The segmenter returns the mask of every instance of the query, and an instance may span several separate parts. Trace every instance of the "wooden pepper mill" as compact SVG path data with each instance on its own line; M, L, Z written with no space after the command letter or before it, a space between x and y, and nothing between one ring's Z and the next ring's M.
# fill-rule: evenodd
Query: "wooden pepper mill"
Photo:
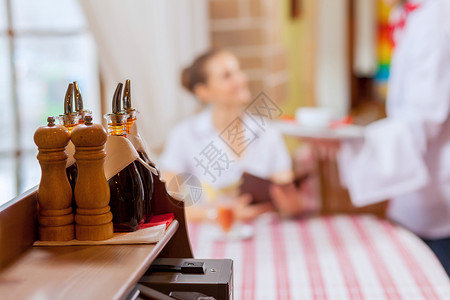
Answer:
M87 115L84 124L79 125L72 130L71 139L75 147L75 157L78 168L78 178L76 183L74 192L77 208L75 218L76 239L80 240L104 240L113 237L113 230L112 215L109 204L110 196L110 189L104 173L104 163L106 155L104 148L107 138L107 134L104 128L99 124L92 124L92 116Z
M39 152L37 156L41 167L41 179L38 191L39 213L38 217L39 227L39 239L43 241L69 241L74 239L74 218L72 210L72 190L66 175L66 163L68 156L65 150L70 138L69 132L64 126L56 125L54 117L48 117L48 125L40 127L35 131L34 138L35 143L38 147Z

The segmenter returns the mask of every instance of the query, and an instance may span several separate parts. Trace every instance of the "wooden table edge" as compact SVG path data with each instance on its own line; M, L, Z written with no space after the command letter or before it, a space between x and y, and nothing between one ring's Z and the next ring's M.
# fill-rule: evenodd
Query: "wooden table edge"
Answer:
M176 232L179 226L179 222L177 220L173 220L166 230L165 234L161 240L157 242L155 246L144 261L142 263L141 267L138 269L130 276L128 281L124 283L124 286L119 290L117 299L125 299L130 292L134 286L145 273L155 259Z
M108 298L115 299L126 299L128 295L142 276L143 276L152 263L158 256L178 230L179 226L178 220L173 220L166 230L163 237L156 243L147 245L152 247L135 268L127 274L126 280L122 281L120 286L119 286L110 292ZM4 274L7 277L0 279L0 283L7 284L8 280L9 272L15 268L21 268L21 264L26 264L28 258L33 256L35 254L34 249L38 250L54 248L91 248L108 246L109 247L118 247L125 246L130 247L137 246L141 247L146 244L118 244L116 245L97 245L85 246L87 245L79 246L80 245L72 246L47 246L31 247L23 253L13 262L9 266L4 269L0 270L0 275ZM79 295L83 299L91 299L96 296L94 295L83 294L85 295ZM79 285L79 291L83 291L83 286ZM10 299L8 295L2 294L0 298L6 295L6 299ZM34 299L34 296L28 297L27 295L26 299ZM5 291L5 286L3 286L3 291ZM11 299L15 299L13 294ZM95 285L95 282L91 283ZM48 299L44 297L43 299Z

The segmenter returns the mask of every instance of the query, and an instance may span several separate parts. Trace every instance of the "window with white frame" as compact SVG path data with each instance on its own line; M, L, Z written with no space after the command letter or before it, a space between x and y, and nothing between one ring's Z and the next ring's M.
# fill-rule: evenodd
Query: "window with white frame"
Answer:
M40 167L36 158L37 150L33 137L35 130L40 126L45 125L48 116L56 116L63 113L63 102L66 89L69 83L76 80L82 92L85 108L93 111L94 118L100 122L100 103L98 66L95 45L77 0L0 0L0 126L1 130L0 145L0 205L39 183L40 177Z

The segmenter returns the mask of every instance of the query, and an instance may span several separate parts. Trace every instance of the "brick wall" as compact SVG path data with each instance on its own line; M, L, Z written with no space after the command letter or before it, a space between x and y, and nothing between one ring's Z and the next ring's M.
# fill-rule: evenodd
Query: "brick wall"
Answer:
M281 28L282 22L281 4L279 0L209 0L209 9L212 47L218 47L230 50L239 58L242 68L248 75L251 92L254 97L262 90L275 101L279 103L286 98L287 69L285 55L281 40L282 36Z

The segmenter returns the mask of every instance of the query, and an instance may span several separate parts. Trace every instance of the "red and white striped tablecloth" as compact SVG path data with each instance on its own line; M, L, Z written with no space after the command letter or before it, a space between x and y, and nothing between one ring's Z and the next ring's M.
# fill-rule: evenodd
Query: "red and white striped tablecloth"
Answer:
M450 299L450 280L432 252L421 240L408 231L387 221L369 215L347 216L343 215L320 217L303 220L280 220L272 215L267 215L249 224L254 228L254 236L245 240L235 240L217 241L212 236L212 224L204 223L189 223L189 231L192 247L196 258L230 258L234 260L234 299L419 299Z

